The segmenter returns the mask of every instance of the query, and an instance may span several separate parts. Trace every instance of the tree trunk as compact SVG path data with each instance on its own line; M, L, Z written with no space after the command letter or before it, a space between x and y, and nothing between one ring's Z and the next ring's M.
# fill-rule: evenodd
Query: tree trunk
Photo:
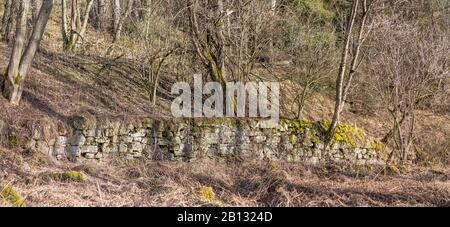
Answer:
M273 63L274 49L274 32L275 31L271 30L269 45L269 50L268 63L271 64ZM276 14L277 0L271 0L271 10L270 14L272 18L275 18Z
M42 0L33 0L32 3L32 24L36 24L35 23L38 17L40 8L41 8L42 4Z
M62 0L62 26L63 46L65 51L74 52L76 49L80 37L84 40L84 35L86 30L89 19L89 15L93 5L94 1L92 0L87 0L86 8L84 14L83 21L81 22L78 21L79 15L79 6L77 0L72 0L71 9L71 26L70 31L68 31L67 22L67 6L65 0Z
M112 26L113 36L114 41L116 41L119 37L120 36L119 31L119 27L121 19L121 7L120 0L113 0L112 3L112 14L113 22Z
M353 4L350 18L348 26L346 30L344 45L342 52L341 63L340 62L339 72L336 83L336 93L335 108L333 117L327 134L327 146L330 143L335 133L338 124L340 120L342 107L343 103L344 81L346 73L349 55L350 55L350 47L351 39L356 18L359 4L359 0L354 0Z
M120 39L124 22L126 18L128 18L132 11L134 2L133 0L128 0L127 6L125 11L122 15L122 12L120 4L118 0L114 0L113 15L113 30L114 34L113 35L113 42L117 42Z
M3 14L1 28L2 34L4 34L4 28L8 26L7 25L9 19L11 15L12 5L12 0L6 0L4 6L4 12Z
M73 43L77 36L76 31L78 31L80 25L78 17L79 19L79 9L78 0L71 0L71 28L69 32L69 43L67 47L69 51L73 51L74 46Z
M103 28L103 23L105 11L104 13L105 8L104 1L105 0L95 0L94 3L93 8L90 12L90 21L97 31L101 31Z
M25 42L26 30L27 14L29 10L29 0L22 0L21 3L18 19L16 38L8 69L7 79L4 84L3 89L3 94L5 98L7 98L12 105L19 105L23 89L23 82L31 68L34 57L42 39L43 34L53 7L53 0L44 0L43 2L30 39L24 53L22 54Z
M97 27L100 31L104 29L105 13L105 1L103 0L97 0Z
M67 17L67 4L66 0L61 0L61 14L62 20L61 25L61 29L63 40L63 49L65 50L68 48L69 44L69 38L68 29L67 22L68 24Z
M77 25L77 28L72 27L72 35L69 43L68 50L71 52L75 51L80 37L84 40L84 36L88 22L89 18L89 15L93 4L93 0L87 0L87 3L86 8L84 14L83 20L81 24L82 25ZM77 17L75 18L78 18L79 9L75 10L78 11L76 15L72 15ZM76 5L76 8L78 8L78 5Z

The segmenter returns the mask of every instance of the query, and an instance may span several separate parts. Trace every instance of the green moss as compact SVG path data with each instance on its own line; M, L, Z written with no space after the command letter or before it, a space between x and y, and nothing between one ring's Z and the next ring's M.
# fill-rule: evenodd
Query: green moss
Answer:
M209 201L215 201L217 200L216 195L212 187L206 187L204 186L200 188L199 191L202 198L203 199Z
M14 83L17 85L21 85L23 82L23 77L19 74L18 74L15 79Z
M24 201L26 200L18 193L17 193L11 185L7 185L2 191L1 194L0 194L3 199L8 202L12 205L16 207L25 207L26 205Z
M331 123L327 120L322 120L318 122L317 121L316 125L318 128L322 133L326 133L329 129L331 125Z
M284 126L287 126L290 130L293 133L297 135L305 135L305 133L309 130L314 130L314 124L311 122L304 120L297 121L291 120L284 120L280 123Z
M12 134L8 136L8 142L11 146L15 147L19 146L20 142L19 138L16 134Z
M336 143L348 145L352 147L355 147L359 144L361 144L365 142L365 134L364 130L357 128L347 124L345 124L341 123L337 125L335 133L333 136L333 143ZM327 120L322 120L317 123L316 127L318 131L320 131L321 137L325 137L331 125L331 123Z
M334 142L349 145L352 147L356 147L356 146L358 142L362 142L364 139L363 137L364 131L361 130L349 125L345 124L339 124L336 128L336 132L334 136L333 137Z
M86 164L83 164L78 166L74 168L73 169L73 170L78 171L84 171L82 172L86 173L90 175L95 174L99 171L98 170L91 166Z
M315 136L311 138L311 142L315 144L317 144L319 142L319 138L316 136Z
M201 132L201 128L199 126L193 125L195 126L191 126L191 133L196 134L202 133Z
M67 172L59 173L46 173L40 176L45 181L52 181L50 180L61 182L84 182L86 181L86 177L83 173L76 171L65 171Z
M284 120L280 123L284 126L286 126L291 133L289 140L292 143L299 142L295 139L298 137L303 137L311 142L311 143L316 144L325 138L331 124L328 120L322 120L314 123L309 121L303 120L298 121L290 120ZM346 124L339 124L336 129L336 133L333 137L333 143L344 144L355 148L358 144L363 144L366 140L365 132L362 130Z

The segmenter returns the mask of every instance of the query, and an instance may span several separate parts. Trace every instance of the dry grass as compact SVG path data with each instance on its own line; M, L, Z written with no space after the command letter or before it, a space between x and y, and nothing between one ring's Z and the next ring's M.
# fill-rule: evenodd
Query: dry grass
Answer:
M12 151L1 153L0 179L1 185L9 183L25 198L27 206L165 206L264 206L276 207L281 206L394 206L450 206L450 169L424 170L417 169L403 170L402 176L389 176L379 169L368 169L345 166L314 167L297 164L277 163L266 161L258 162L254 161L221 163L210 160L200 160L190 163L162 162L145 162L127 163L117 160L107 163L90 163L79 165L64 163L52 163L37 155L25 157ZM42 173L69 171L68 170L82 171L87 177L86 182L42 181L40 177ZM2 200L0 206L8 206Z

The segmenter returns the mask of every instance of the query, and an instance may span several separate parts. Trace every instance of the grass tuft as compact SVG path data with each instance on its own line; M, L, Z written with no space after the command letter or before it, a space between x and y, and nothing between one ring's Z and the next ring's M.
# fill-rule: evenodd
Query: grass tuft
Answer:
M2 198L13 206L16 207L26 207L25 200L19 193L15 191L15 189L10 185L6 185L8 186L4 187L0 194Z

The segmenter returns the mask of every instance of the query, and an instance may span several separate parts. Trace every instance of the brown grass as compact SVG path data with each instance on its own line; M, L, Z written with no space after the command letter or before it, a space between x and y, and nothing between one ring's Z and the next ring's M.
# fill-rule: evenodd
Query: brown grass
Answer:
M304 206L308 207L327 206L450 206L450 170L446 169L435 170L407 169L403 170L403 175L397 176L387 175L380 169L372 169L343 166L314 167L298 164L278 163L267 161L246 161L223 163L210 160L200 160L190 163L162 162L145 162L127 163L117 160L107 163L88 163L81 165L65 163L55 164L35 155L26 157L11 151L1 153L0 179L1 185L9 183L25 198L27 206L171 206L179 206L268 206L272 207L285 206ZM86 182L42 181L40 177L42 173L56 173L70 170L82 171L87 177ZM202 188L209 188L206 197L200 193ZM215 196L214 201L210 200L213 192ZM1 206L9 205L2 201Z

